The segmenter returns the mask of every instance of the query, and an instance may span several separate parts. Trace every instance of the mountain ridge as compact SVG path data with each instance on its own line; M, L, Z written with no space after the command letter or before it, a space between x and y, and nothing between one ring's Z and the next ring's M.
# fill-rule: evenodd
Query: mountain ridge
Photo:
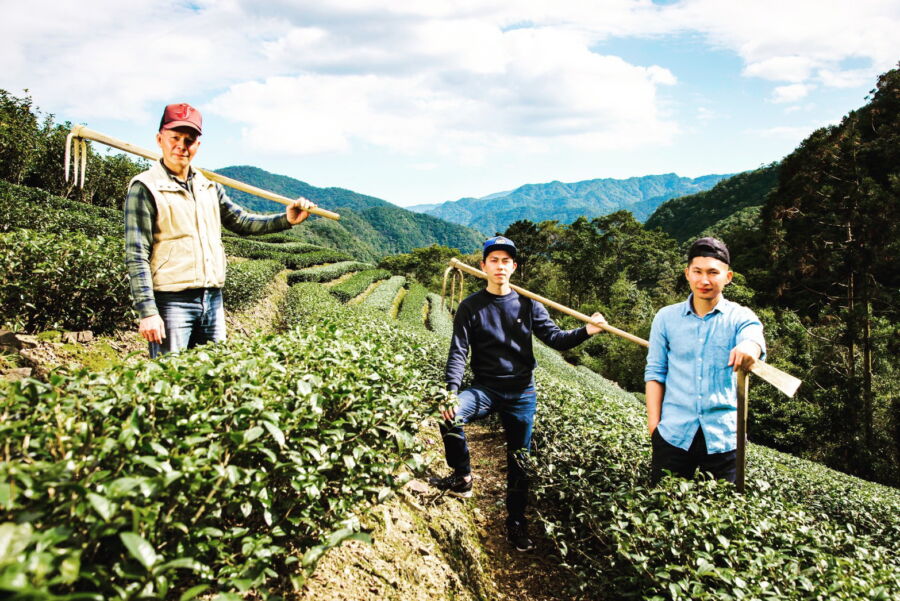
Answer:
M487 235L503 230L514 221L525 219L536 222L553 219L566 224L583 215L589 218L602 216L623 209L630 210L640 222L646 220L660 204L672 198L707 190L732 174L710 174L694 178L681 177L674 173L637 176L622 179L600 178L569 183L556 180L547 183L525 184L507 192L498 192L477 198L467 197L432 205L414 205L406 208L477 229Z

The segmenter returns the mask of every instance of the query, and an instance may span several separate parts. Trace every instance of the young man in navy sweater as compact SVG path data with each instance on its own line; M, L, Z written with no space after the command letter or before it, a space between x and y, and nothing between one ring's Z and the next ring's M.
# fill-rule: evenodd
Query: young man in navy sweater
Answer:
M446 385L453 394L453 403L441 412L445 421L441 426L447 462L454 472L446 478L431 478L432 485L453 495L466 498L472 495L472 479L469 453L462 425L485 417L494 412L499 413L507 443L507 535L509 542L521 551L528 551L534 546L528 535L525 515L528 487L527 475L520 461L521 455L529 450L536 405L533 371L536 366L532 344L532 333L550 347L561 351L575 347L601 330L593 324L564 332L552 321L543 305L520 295L511 289L509 279L516 269L516 246L508 238L497 236L484 242L481 268L488 276L487 288L469 296L460 304L454 320L454 330L445 371ZM473 385L459 393L469 348L472 352L471 365L474 376ZM591 318L600 323L606 322L600 313L594 313Z

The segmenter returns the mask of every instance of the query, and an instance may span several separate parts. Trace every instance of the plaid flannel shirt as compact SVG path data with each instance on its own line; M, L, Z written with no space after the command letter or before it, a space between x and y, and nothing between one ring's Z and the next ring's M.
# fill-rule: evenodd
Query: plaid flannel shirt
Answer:
M157 229L156 222L157 210L152 194L142 182L134 182L129 189L124 206L125 232L125 251L134 307L142 318L158 314L153 291L153 283L149 263L153 245L153 234ZM261 215L248 212L229 198L222 185L215 183L218 198L222 224L230 231L244 235L261 234L285 230L292 227L285 213L269 215ZM178 180L167 168L170 178L190 192L194 169L190 170L187 181Z

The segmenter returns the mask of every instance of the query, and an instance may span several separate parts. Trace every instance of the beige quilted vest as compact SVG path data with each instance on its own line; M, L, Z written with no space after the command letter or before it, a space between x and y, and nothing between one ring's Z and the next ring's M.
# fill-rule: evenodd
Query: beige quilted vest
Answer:
M215 184L195 170L192 180L193 195L189 193L172 179L160 163L156 161L150 169L133 178L131 183L138 181L146 185L154 197L157 211L156 228L150 259L150 266L154 291L179 291L187 289L208 287L222 288L225 278L225 252L221 240L221 226L220 211Z

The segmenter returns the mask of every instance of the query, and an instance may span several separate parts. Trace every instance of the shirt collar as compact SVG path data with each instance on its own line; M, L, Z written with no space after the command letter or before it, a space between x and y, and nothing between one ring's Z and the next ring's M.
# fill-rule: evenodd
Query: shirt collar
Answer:
M190 185L192 181L195 172L192 166L189 166L187 179L183 181L178 179L171 170L167 167L162 159L160 159L159 163L169 177L171 179L181 185L187 184Z
M723 313L733 303L723 296L720 300L709 314L713 314L717 312ZM692 304L693 293L691 293L683 304L682 315L688 316L686 315L697 314L693 311Z

